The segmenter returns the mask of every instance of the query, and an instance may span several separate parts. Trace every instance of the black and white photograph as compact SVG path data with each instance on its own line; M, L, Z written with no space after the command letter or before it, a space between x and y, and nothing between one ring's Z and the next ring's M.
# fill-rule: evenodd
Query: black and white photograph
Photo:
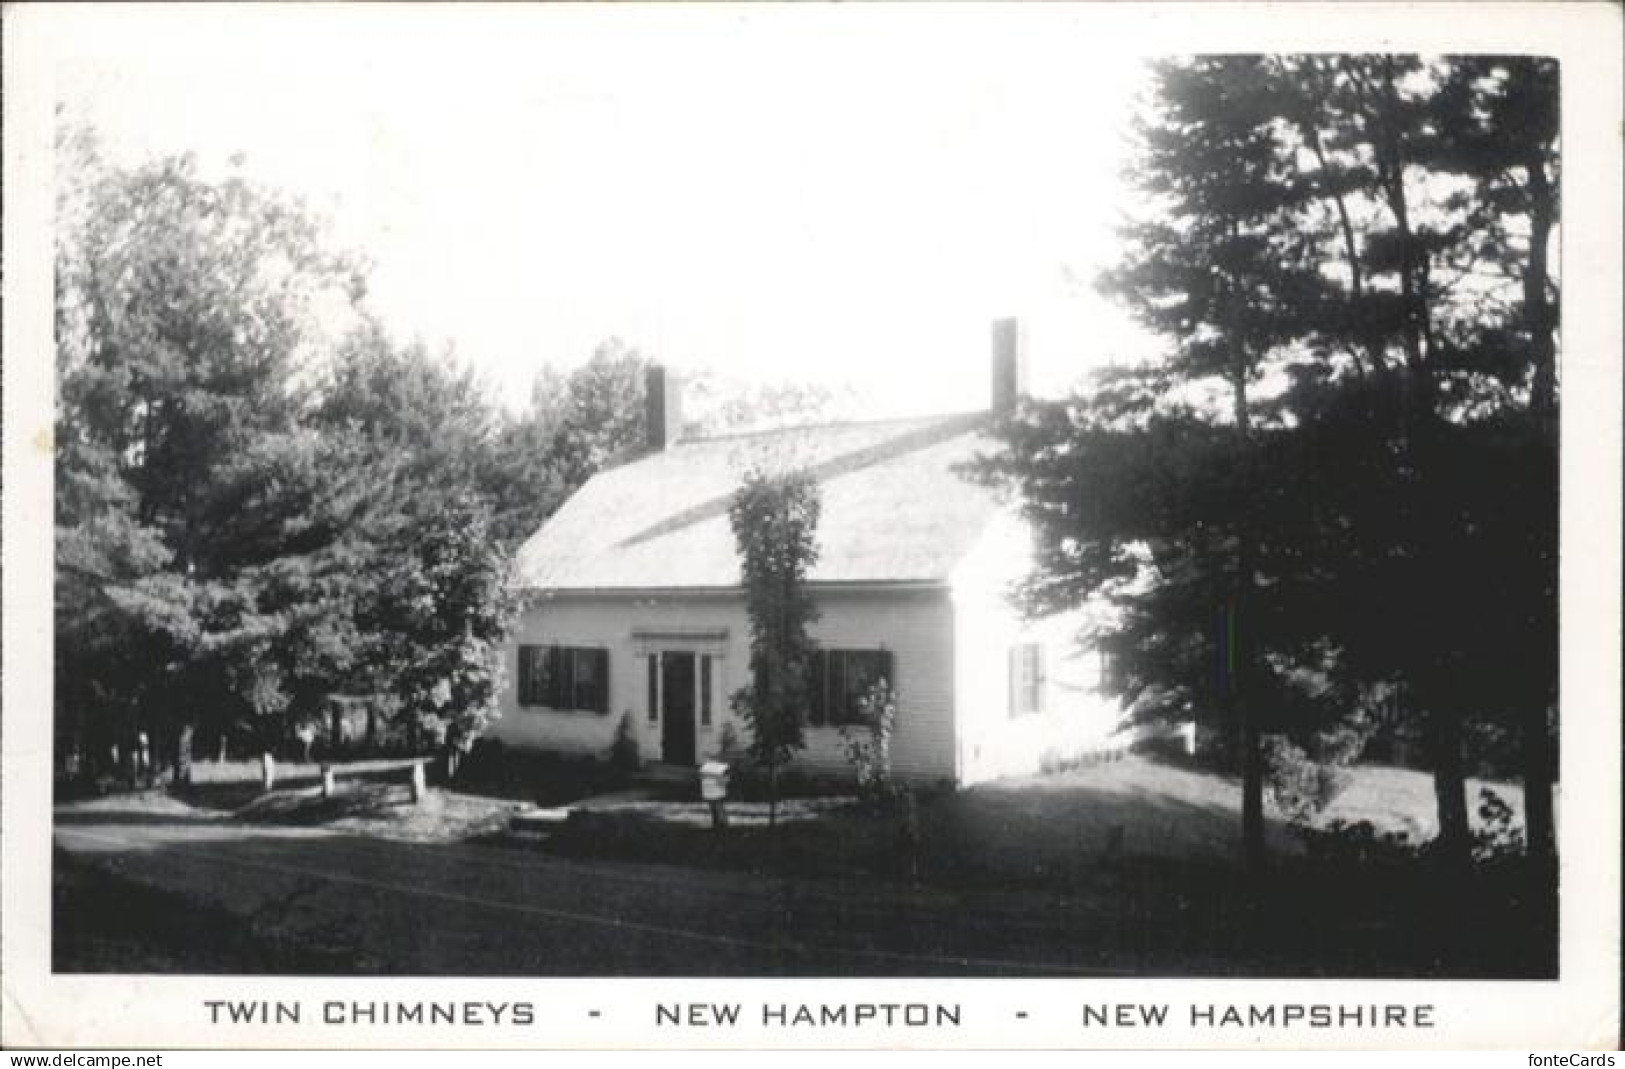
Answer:
M1557 3L1548 46L1517 30L1520 5L1427 4L1429 33L1376 35L1315 36L1316 5L1129 5L324 5L7 7L8 28L40 33L31 83L33 155L6 169L9 222L24 174L46 221L29 281L7 267L8 310L33 296L43 315L33 344L6 343L7 950L27 894L29 953L54 990L177 991L151 1025L167 1042L343 1044L347 1025L406 1044L432 1026L480 1026L449 1043L726 1044L734 1012L767 1044L960 1043L971 1017L986 1045L1092 1045L1155 1042L1159 1005L1188 1045L1515 1041L1520 1018L1449 1011L1452 993L1517 989L1588 1015L1542 1034L1576 1049L1618 1040L1619 615L1618 81L1618 7ZM7 1024L27 1044L103 1033L46 1018ZM484 982L479 1010L435 981ZM1495 7L1478 33L1439 31ZM106 1035L137 1035L102 1006Z

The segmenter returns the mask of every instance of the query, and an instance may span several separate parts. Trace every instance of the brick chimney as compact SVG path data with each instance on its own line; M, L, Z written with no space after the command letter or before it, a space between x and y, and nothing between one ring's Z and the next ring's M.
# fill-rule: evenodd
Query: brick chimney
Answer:
M1027 394L1027 365L1025 347L1025 332L1020 320L1012 317L996 319L992 324L992 368L991 411L996 415L1007 415L1013 412L1019 400Z
M646 431L646 444L650 451L659 452L677 443L682 433L681 384L677 375L668 371L662 365L654 364L647 369L645 407Z

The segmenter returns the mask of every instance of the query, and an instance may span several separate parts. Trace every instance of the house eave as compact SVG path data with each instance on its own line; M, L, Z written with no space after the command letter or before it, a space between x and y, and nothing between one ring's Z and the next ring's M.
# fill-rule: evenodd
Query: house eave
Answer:
M739 598L744 596L744 587L736 586L540 587L522 587L519 596L528 601L542 601L560 598L625 598L634 599L687 597L710 598ZM946 578L927 579L820 581L806 583L807 589L813 593L865 593L948 592L952 586Z

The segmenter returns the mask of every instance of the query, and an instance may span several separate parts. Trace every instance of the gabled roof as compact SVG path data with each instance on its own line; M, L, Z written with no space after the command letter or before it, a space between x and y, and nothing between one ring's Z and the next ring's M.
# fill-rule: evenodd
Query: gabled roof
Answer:
M740 586L740 568L726 511L743 475L753 467L786 465L809 469L820 485L819 559L809 578L814 583L942 583L1000 509L991 490L970 482L956 468L996 447L986 432L987 413L800 428L685 442L596 475L564 504L518 552L520 585L536 591L722 589Z

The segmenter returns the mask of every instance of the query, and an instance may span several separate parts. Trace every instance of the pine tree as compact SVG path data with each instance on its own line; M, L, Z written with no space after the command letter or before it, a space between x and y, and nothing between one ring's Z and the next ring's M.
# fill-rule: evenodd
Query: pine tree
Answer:
M1232 497L1196 544L1186 540L1187 584L1206 588L1216 631L1213 697L1236 732L1243 782L1243 843L1249 868L1262 866L1264 852L1261 666L1259 645L1258 578L1262 571L1257 390L1265 374L1280 362L1280 348L1297 336L1304 307L1315 295L1314 277L1305 267L1307 251L1294 223L1304 195L1289 153L1276 133L1280 103L1267 61L1256 57L1214 57L1163 64L1156 73L1157 110L1142 126L1135 174L1149 204L1141 219L1125 229L1125 263L1105 277L1105 288L1128 303L1141 322L1168 341L1168 357L1158 367L1163 392L1210 384L1224 397L1229 441L1215 450L1216 439L1203 428L1189 428L1191 440L1202 444L1182 455L1199 463L1190 474L1226 485Z
M1557 220L1556 69L1540 60L1282 56L1197 58L1162 66L1135 172L1147 201L1107 287L1168 343L1161 359L1099 376L1089 397L1032 407L1003 429L1010 448L987 469L1016 487L1042 535L1040 561L1024 592L1036 612L1102 599L1112 608L1103 642L1119 656L1122 692L1139 715L1258 717L1237 732L1312 730L1399 694L1400 730L1425 734L1435 781L1442 855L1465 859L1470 837L1464 785L1471 754L1506 723L1520 725L1534 849L1551 839L1549 710L1556 705L1556 287L1546 249ZM1254 780L1243 793L1252 835Z
M281 622L254 602L252 570L267 566L266 531L293 519L238 509L258 486L275 486L276 468L289 457L271 442L294 444L301 402L295 372L320 339L314 309L321 300L358 298L361 282L352 265L322 248L316 223L296 205L235 178L208 182L182 157L123 172L102 166L89 139L66 137L81 165L65 185L57 252L59 567L58 661L84 674L59 693L58 724L101 754L140 729L172 741L207 709L221 716L280 707L279 680L236 658Z
M1442 854L1464 861L1471 840L1465 790L1467 735L1491 727L1511 702L1523 724L1532 844L1542 851L1551 840L1549 711L1556 700L1556 469L1555 290L1547 251L1557 216L1556 67L1545 61L1500 56L1425 61L1414 57L1344 56L1282 59L1283 75L1305 91L1294 121L1318 162L1315 179L1339 218L1343 252L1333 276L1346 314L1328 318L1315 333L1316 344L1360 350L1359 380L1317 384L1322 396L1295 402L1330 429L1343 418L1326 416L1337 407L1353 420L1338 452L1344 472L1366 472L1367 483L1335 479L1327 505L1355 535L1329 556L1343 582L1330 601L1355 608L1331 623L1355 671L1401 684L1413 717L1425 728L1435 776ZM1506 479L1496 487L1475 476L1491 460L1503 463Z

